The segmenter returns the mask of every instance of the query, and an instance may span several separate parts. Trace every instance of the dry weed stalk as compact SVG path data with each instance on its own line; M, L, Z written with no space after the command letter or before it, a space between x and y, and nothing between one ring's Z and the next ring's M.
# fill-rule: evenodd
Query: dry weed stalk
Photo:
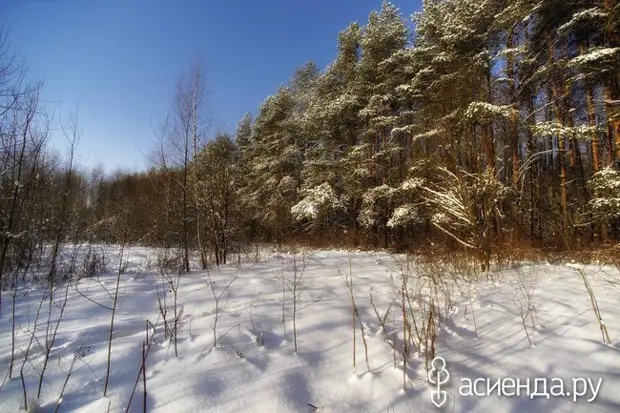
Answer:
M357 344L356 335L357 325L359 325L364 350L365 360L367 371L370 371L368 351L368 346L366 338L365 328L360 317L358 308L356 304L353 289L352 257L349 251L348 256L348 272L343 275L339 267L338 270L348 290L351 303L352 324L353 338L353 371L355 375L357 375L356 362L356 348Z
M395 347L394 343L390 338L390 336L386 326L387 319L390 314L392 306L392 303L390 303L383 316L380 315L373 298L372 293L370 296L370 303L373 310L381 328L384 339L392 349L393 353L395 352Z
M283 278L283 282L291 294L293 301L292 320L293 324L293 328L294 350L296 354L298 352L297 329L296 327L297 313L301 310L298 305L302 292L303 294L302 282L306 267L308 263L308 258L305 252L303 252L301 265L298 264L297 256L295 254L292 261L293 273L293 278L290 280Z
M131 395L126 408L125 413L128 413L138 384L141 377L143 382L143 411L146 412L147 408L146 403L147 399L146 376L146 362L156 331L156 326L152 324L149 320L146 320L145 331L146 338L142 345L142 360L141 367L138 373L132 389ZM158 325L159 317L155 324ZM151 330L152 334L149 334L149 330Z
M123 271L123 262L125 250L125 246L124 243L121 247L119 261L119 266L117 272L115 292L113 300L112 310L110 324L108 340L107 361L106 375L105 379L103 395L105 398L107 393L109 382L109 378L111 370L111 364L112 344L114 328L114 324L117 307L119 292L120 279Z
M39 303L36 313L33 327L32 331L29 331L30 335L29 342L27 346L25 351L21 350L24 355L24 359L21 365L20 370L20 377L22 385L22 389L24 406L25 410L28 410L27 386L26 384L24 370L26 365L29 360L29 355L35 340L40 344L36 336L38 324L39 319L43 305L47 301L48 290L46 289ZM0 388L1 391L1 385Z
M454 305L454 286L447 274L438 257L415 257L407 256L405 263L401 268L402 285L400 291L400 298L403 316L403 366L405 371L411 348L416 348L419 356L423 356L426 371L430 368L430 363L436 355L437 335L442 318L441 304L443 300L444 311L449 311ZM403 386L406 386L406 376L403 372ZM413 276L414 266L417 273Z
M606 344L611 344L611 340L605 323L602 318L599 307L592 288L584 272L581 268L577 268L578 273L583 281L590 298L591 302L592 308L594 312L602 334L603 342Z
M227 300L222 306L221 302L223 296L229 292L231 286L237 279L239 275L235 275L218 293L216 290L215 282L212 277L210 272L207 270L207 282L213 297L215 306L214 321L213 319L212 330L213 338L212 349L216 349L220 341L226 334L219 336L217 331L218 323L222 316L228 304L228 300L229 296L227 294Z
M53 300L53 295L51 290L49 294L50 307L46 329L46 340L44 350L44 357L43 366L39 376L39 381L37 393L37 399L40 398L45 373L48 365L51 352L54 347L54 345L61 322L63 318L68 300L68 293L71 282L66 280L65 284L64 295L60 304ZM60 312L57 319L50 334L51 320L51 305L56 305Z
M513 294L513 302L515 307L519 313L522 325L528 341L531 346L533 343L527 325L527 321L529 318L535 331L536 325L536 311L533 302L533 297L536 289L537 275L534 271L530 271L530 276L531 286L528 285L528 281L523 274L520 268L516 268L516 273L518 285Z
M176 254L170 255L168 250L163 250L158 257L158 265L162 284L161 293L156 284L159 311L164 323L165 335L166 341L169 338L173 340L175 357L178 357L178 325L183 313L183 305L179 310L178 299L178 292L182 275L185 271L183 252L181 250ZM172 326L166 317L168 312L168 304L166 298L167 293L172 294L172 306L173 318L171 322Z

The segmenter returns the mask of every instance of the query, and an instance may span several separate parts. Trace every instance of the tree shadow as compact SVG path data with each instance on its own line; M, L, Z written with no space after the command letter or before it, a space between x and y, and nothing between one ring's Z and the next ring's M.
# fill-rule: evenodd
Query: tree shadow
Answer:
M315 400L313 403L312 396L306 377L299 372L295 371L289 371L284 374L281 383L284 390L284 395L290 404L291 411L300 412L311 412L315 410L308 404L317 404Z

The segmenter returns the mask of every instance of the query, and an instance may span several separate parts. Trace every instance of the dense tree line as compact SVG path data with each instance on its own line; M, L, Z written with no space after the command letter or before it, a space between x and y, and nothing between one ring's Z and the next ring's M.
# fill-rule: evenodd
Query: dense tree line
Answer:
M620 5L610 1L424 1L424 10L413 16L414 34L393 4L384 3L380 11L372 13L365 27L354 23L339 34L337 58L321 72L312 62L299 68L288 83L263 102L254 120L249 113L241 120L234 140L224 135L205 145L198 154L187 158L189 178L199 183L190 187L200 201L185 218L170 219L168 233L174 233L180 222L202 220L204 235L194 230L188 238L194 247L200 237L215 251L226 250L234 237L241 243L251 240L283 241L302 238L326 242L346 241L371 246L405 248L438 237L487 254L506 241L529 242L536 245L568 247L619 238L618 162L620 158L620 44ZM159 194L171 190L162 179ZM153 215L151 226L162 221Z
M619 238L618 163L620 159L620 43L620 5L611 1L493 1L455 0L451 1L425 1L423 11L413 16L416 30L412 35L398 10L389 3L371 14L364 28L352 23L338 38L338 56L322 73L311 63L299 69L288 84L264 101L254 121L237 140L249 179L240 197L250 208L254 227L276 239L304 231L322 238L334 235L380 246L407 246L441 235L461 245L487 252L507 240L570 248L577 244Z
M29 82L7 52L3 54L0 74L1 194L0 266L6 279L21 257L52 241L83 240L138 243L184 249L184 266L189 269L189 253L198 251L203 265L226 262L230 254L256 242L288 242L293 240L405 249L433 240L471 249L487 258L505 243L518 242L569 249L597 242L614 242L620 237L620 4L612 0L425 0L423 10L413 16L414 32L396 7L387 2L362 25L353 23L339 34L337 58L322 71L311 62L300 67L286 84L263 102L255 115L244 115L234 135L219 133L210 139L210 119L203 103L203 79L199 65L180 81L149 169L142 172L107 175L100 170L81 171L69 157L56 155L46 147L48 124L37 100L41 84ZM77 119L69 121L65 131L72 154L80 133Z
M619 116L620 112L620 5L611 1L491 1L424 1L424 10L413 17L416 29L412 36L398 10L389 3L370 15L367 26L351 25L339 35L337 59L320 73L312 63L300 68L289 83L262 104L249 135L238 140L240 151L245 153L248 183L241 197L255 207L253 218L262 231L275 237L306 230L323 238L334 232L380 246L407 246L440 234L464 246L488 253L507 239L570 248L578 243L617 238L619 234L618 162L620 158Z

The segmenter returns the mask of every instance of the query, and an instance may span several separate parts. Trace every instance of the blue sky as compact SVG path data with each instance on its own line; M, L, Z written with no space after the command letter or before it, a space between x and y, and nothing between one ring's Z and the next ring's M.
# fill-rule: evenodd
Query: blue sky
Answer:
M78 152L80 163L89 167L101 162L108 171L120 168L134 170L143 168L146 163L145 155L153 148L156 137L153 131L167 113L176 80L188 70L198 56L206 72L206 86L209 92L208 103L214 117L215 129L234 131L237 122L246 111L255 112L259 104L290 78L296 67L312 59L322 68L336 57L337 33L354 20L365 25L369 12L381 7L381 0L165 0L0 0L0 26L7 29L14 48L26 61L31 75L44 79L43 100L59 114L73 113L78 106L83 135ZM421 0L395 0L395 4L407 18L421 7ZM51 143L61 151L64 141L55 132Z

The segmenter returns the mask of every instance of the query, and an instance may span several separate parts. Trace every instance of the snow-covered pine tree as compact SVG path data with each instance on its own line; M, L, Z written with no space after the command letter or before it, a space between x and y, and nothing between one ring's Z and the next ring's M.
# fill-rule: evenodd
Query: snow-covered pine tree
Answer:
M381 246L387 246L389 242L389 228L387 224L393 208L388 199L392 189L389 185L399 185L403 179L401 155L404 149L402 140L392 139L392 130L397 126L399 109L395 91L396 87L403 82L403 64L406 60L405 49L408 39L408 31L399 10L391 3L384 1L380 11L371 13L361 40L361 49L362 57L359 64L359 74L358 81L360 93L363 97L364 107L358 112L366 127L360 143L367 145L368 166L373 180L364 193L362 205L358 218L359 222L376 233L376 242Z
M305 153L305 159L301 173L302 181L300 203L313 194L324 193L329 188L330 198L334 197L330 209L331 214L305 215L303 219L311 223L306 228L312 231L322 230L324 236L326 230L333 230L334 226L323 225L329 223L350 228L355 225L356 205L361 197L361 188L365 178L357 176L346 161L345 155L357 145L361 129L358 113L361 108L361 102L356 85L358 65L360 54L361 29L358 24L353 23L338 35L338 54L336 58L316 80L303 117L304 134L311 137ZM302 218L300 214L296 213L296 218Z

